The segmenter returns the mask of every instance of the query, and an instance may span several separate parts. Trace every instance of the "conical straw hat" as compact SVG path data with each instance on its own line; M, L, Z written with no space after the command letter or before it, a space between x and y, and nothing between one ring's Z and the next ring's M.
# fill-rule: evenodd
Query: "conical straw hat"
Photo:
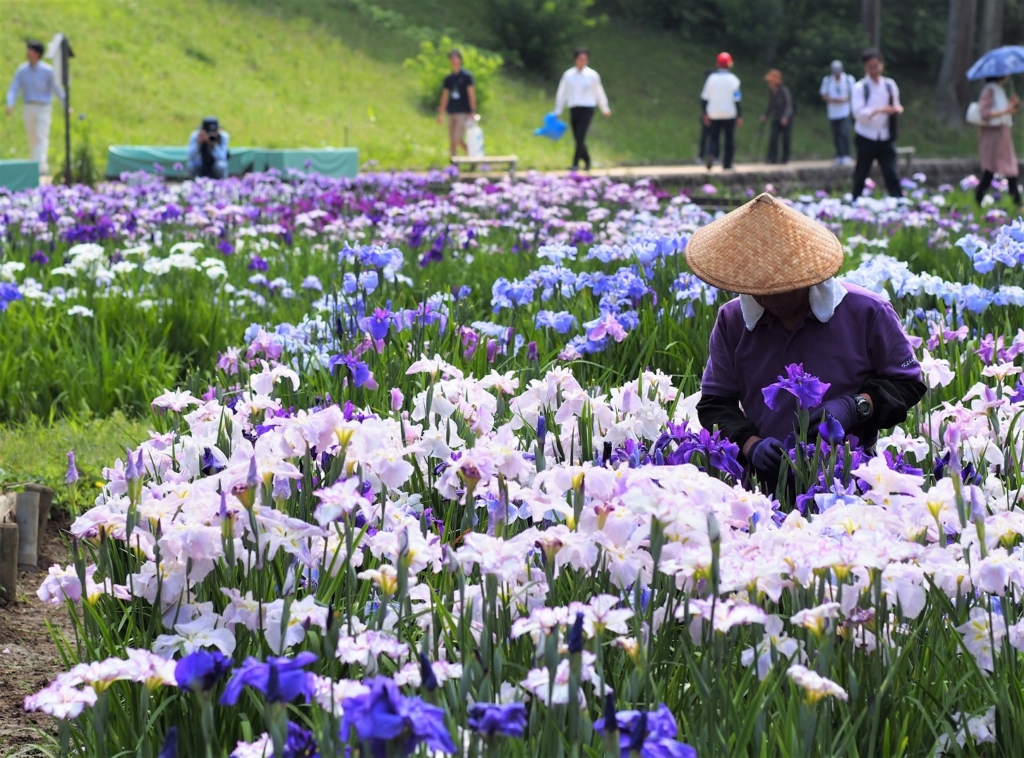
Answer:
M818 284L835 275L841 267L844 256L843 248L835 235L819 223L791 208L767 193L763 193L744 205L696 231L687 244L685 250L688 265L697 276L707 283L729 292L753 295L778 294Z

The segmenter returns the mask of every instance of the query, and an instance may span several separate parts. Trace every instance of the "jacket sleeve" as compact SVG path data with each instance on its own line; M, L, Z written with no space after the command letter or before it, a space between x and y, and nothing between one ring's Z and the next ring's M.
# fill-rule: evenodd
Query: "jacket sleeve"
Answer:
M781 88L785 102L785 106L781 118L787 120L787 122L792 120L793 114L793 101L791 92L788 87L782 86Z
M742 454L742 447L750 437L759 435L757 427L746 418L739 406L739 399L713 395L703 394L696 407L699 421L704 428L711 430L717 427L722 435L740 447L740 462L745 464Z
M861 425L859 431L865 436L877 434L880 430L894 427L907 419L910 409L916 405L926 393L926 386L922 381L907 379L882 379L877 378L866 381L860 392L870 396L874 407L873 416Z

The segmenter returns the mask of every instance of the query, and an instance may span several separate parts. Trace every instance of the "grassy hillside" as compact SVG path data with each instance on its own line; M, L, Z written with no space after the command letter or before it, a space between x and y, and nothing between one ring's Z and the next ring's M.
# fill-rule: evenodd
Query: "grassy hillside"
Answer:
M234 145L285 147L344 145L359 146L362 161L372 159L385 168L438 166L447 162L446 130L419 106L415 78L401 63L417 52L419 38L446 32L461 40L492 46L473 0L61 0L0 0L0 73L5 81L23 57L25 36L47 39L56 31L65 31L74 46L72 101L76 111L75 140L87 133L102 167L108 143L182 144L204 114L218 114ZM591 133L595 165L691 162L697 153L699 89L715 48L683 44L676 35L652 32L615 21L597 28L588 39L594 67L602 73L614 112L611 120L598 119ZM557 82L508 73L498 80L483 122L489 153L517 152L526 167L564 168L572 149L567 139L557 145L531 136L551 104ZM973 134L949 132L931 124L928 92L904 87L908 111L902 143L916 145L923 155L971 154L976 149ZM759 63L739 60L736 71L744 82L748 122L737 135L740 161L761 157L766 138L753 118L765 104ZM832 157L823 109L804 105L798 114L793 146L797 157ZM0 154L8 158L28 153L19 110L0 123ZM50 163L56 167L63 122L55 116Z

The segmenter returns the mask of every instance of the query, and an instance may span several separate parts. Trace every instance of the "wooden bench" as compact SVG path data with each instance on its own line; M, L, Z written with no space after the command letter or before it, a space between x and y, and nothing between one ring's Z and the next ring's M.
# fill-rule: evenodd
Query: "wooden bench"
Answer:
M903 159L905 163L903 173L906 174L910 174L911 172L913 158L916 152L916 148L912 146L896 147L897 160Z
M450 160L452 164L460 168L463 166L468 166L470 171L476 171L478 165L485 164L507 164L509 173L510 181L515 182L515 172L518 160L517 155L506 155L502 156L452 156Z

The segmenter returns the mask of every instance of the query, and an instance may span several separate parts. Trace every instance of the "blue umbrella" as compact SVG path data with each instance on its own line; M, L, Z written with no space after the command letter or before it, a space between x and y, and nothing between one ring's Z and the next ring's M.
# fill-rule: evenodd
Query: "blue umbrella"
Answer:
M1014 74L1024 73L1024 46L1004 46L987 52L971 66L966 75L968 79L975 80L993 77L998 78Z
M567 125L563 122L559 120L557 116L553 111L545 115L543 126L534 131L534 136L542 136L557 141L561 138L567 129Z

